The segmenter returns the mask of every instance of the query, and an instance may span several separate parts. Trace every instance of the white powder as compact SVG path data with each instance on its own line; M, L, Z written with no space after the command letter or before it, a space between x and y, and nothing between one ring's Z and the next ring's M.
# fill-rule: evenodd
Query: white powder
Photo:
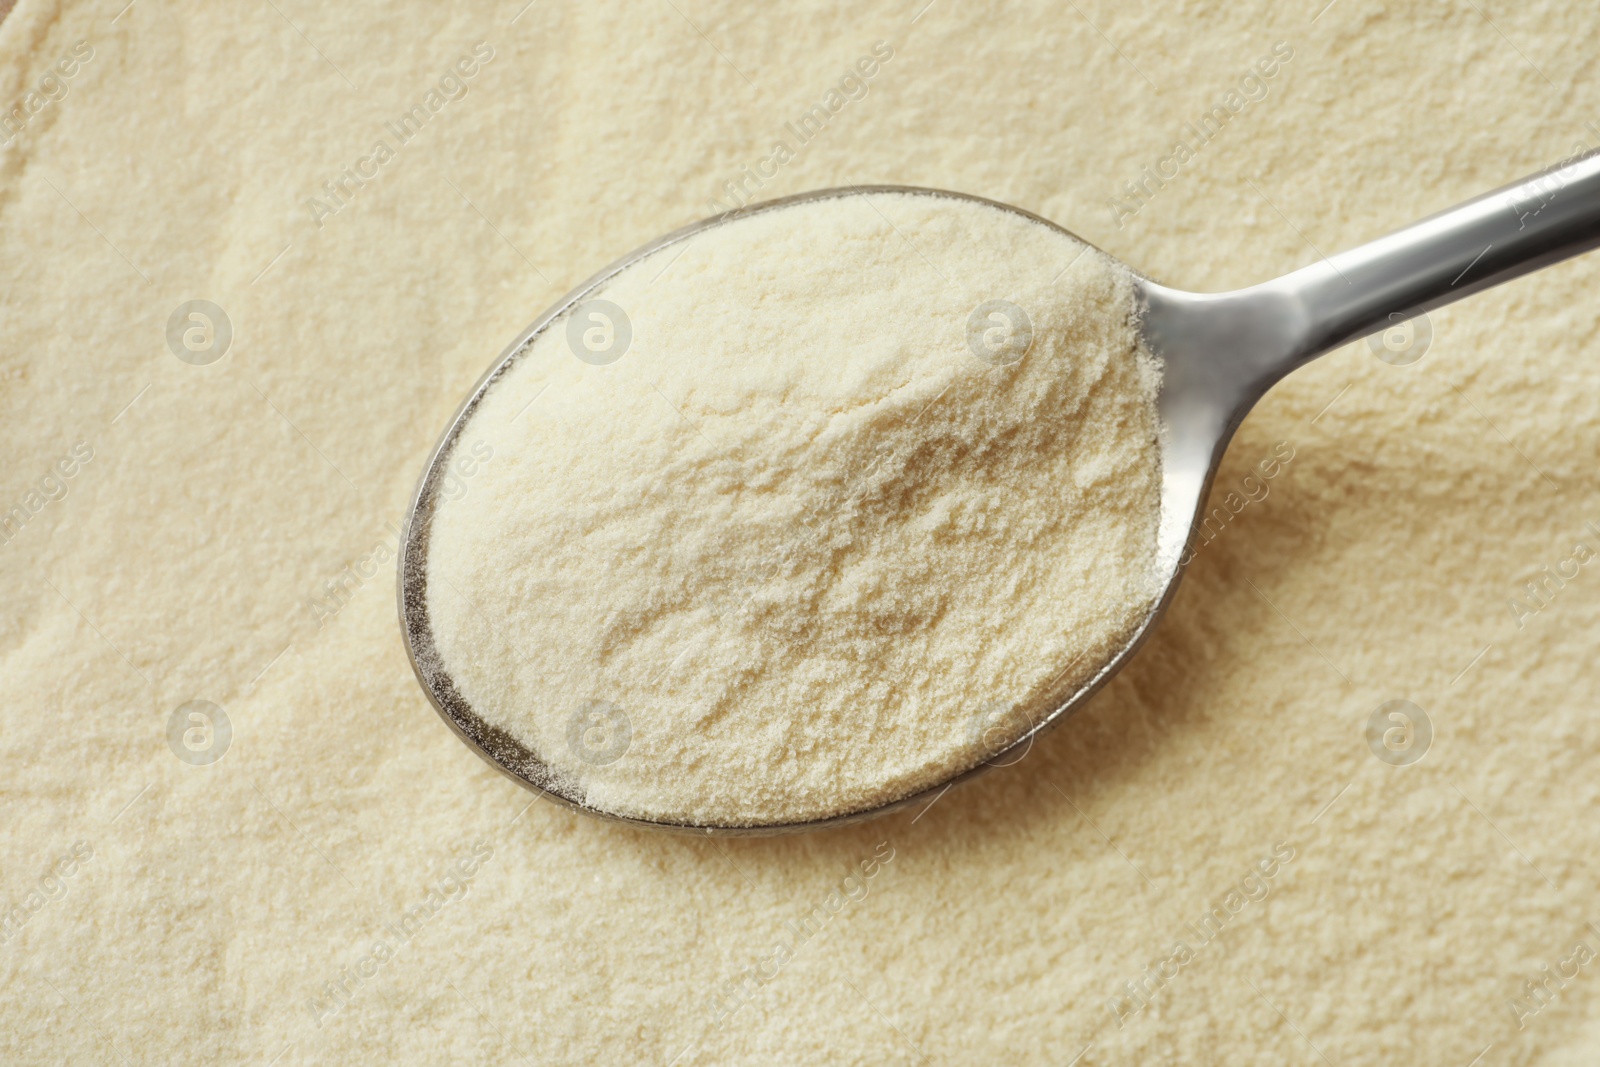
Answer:
M809 201L711 228L635 263L587 298L607 300L553 324L491 389L457 437L459 455L493 456L441 497L430 538L429 607L438 650L457 688L483 719L510 732L596 807L635 817L714 824L790 823L867 809L921 790L979 762L1050 711L1124 643L1158 592L1152 565L1159 504L1155 363L1138 341L1132 278L1108 258L1050 227L988 204L946 197L875 193Z

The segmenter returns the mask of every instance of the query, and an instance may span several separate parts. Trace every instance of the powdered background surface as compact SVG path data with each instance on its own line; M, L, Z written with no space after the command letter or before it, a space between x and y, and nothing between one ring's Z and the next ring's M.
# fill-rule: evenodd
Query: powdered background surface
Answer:
M429 532L429 624L454 686L481 717L510 731L595 807L637 817L716 825L799 822L871 808L938 784L1019 738L1124 645L1160 591L1154 563L1160 480L1155 408L1158 369L1138 341L1132 277L1099 252L1018 214L955 198L879 194L821 199L738 220L652 254L606 282L594 297L621 311L592 312L587 302L552 324L493 386L461 430ZM1016 352L968 340L969 318L997 297L1015 307L986 321ZM608 330L620 356L600 366L572 329Z
M389 569L380 569L321 630L306 601L390 535L439 426L507 338L599 265L688 220L881 37L897 54L764 194L864 181L950 186L1050 216L1164 283L1211 290L1268 278L1556 161L1600 114L1600 30L1585 3L1218 3L918 4L412 4L381 10L316 4L22 3L0 26L0 99L13 102L82 37L96 57L0 156L0 435L5 501L18 499L79 439L96 457L1 553L0 903L19 905L48 865L81 839L95 854L0 952L0 1057L11 1063L345 1062L1038 1063L1118 1064L1337 1063L1572 1064L1593 1062L1600 981L1588 969L1520 1032L1505 1005L1596 916L1599 576L1588 567L1520 630L1506 601L1599 521L1593 460L1600 448L1595 258L1569 263L1432 315L1432 350L1400 368L1353 344L1294 375L1246 421L1221 470L1219 493L1287 439L1297 458L1202 552L1147 650L1104 694L1016 766L882 824L791 840L705 841L626 832L534 803L450 736L419 692L399 643ZM1296 52L1255 103L1121 229L1105 202L1280 39ZM1298 851L1257 902L1120 1030L1104 1005L1280 841ZM481 38L497 56L346 208L316 228L304 205ZM465 899L444 908L320 1030L305 1001L359 958L481 836L495 846ZM887 839L896 858L720 1031L706 1003ZM1362 732L1379 703L1403 697L1427 708L1437 736L1421 763L1397 769L1373 759ZM196 297L225 306L236 337L224 360L194 368L167 351L167 317ZM172 710L197 697L227 708L233 747L210 768L181 764L164 739Z

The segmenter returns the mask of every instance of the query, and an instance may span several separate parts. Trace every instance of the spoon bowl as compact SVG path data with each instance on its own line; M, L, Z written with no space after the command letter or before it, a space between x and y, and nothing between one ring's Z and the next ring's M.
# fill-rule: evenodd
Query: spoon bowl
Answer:
M1262 395L1277 381L1307 361L1367 334L1600 244L1600 158L1582 157L1260 286L1219 294L1199 294L1168 288L1134 272L1143 341L1164 367L1158 402L1162 483L1155 567L1163 591L1121 648L1073 690L1053 700L1047 713L1030 719L1030 728L983 762L943 782L880 806L800 823L735 826L688 825L626 817L589 806L526 745L481 717L462 696L437 650L428 605L428 549L432 518L459 435L490 387L564 314L635 262L729 221L811 200L888 193L963 199L1003 209L1089 244L1048 220L1011 205L942 190L886 185L829 189L768 201L692 224L645 245L602 270L543 313L505 350L460 406L429 458L406 518L398 568L399 612L406 648L422 688L450 728L492 766L543 797L593 816L655 830L700 834L771 835L846 825L932 801L956 783L1020 759L1040 734L1078 709L1136 653L1175 595L1215 472L1235 430Z

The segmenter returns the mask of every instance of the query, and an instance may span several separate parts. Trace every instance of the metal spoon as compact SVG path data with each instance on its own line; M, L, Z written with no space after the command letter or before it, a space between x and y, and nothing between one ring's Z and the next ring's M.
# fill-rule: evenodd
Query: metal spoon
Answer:
M1165 366L1158 407L1164 430L1161 446L1163 481L1157 564L1166 589L1124 647L1064 701L984 763L939 785L883 806L799 824L734 827L688 826L622 817L587 806L557 781L537 754L478 716L460 695L436 650L428 610L426 561L433 510L459 434L493 381L528 349L533 338L608 279L643 257L733 219L813 199L893 193L974 199L1068 232L1019 208L950 192L902 186L868 186L826 190L767 202L690 225L639 249L598 273L538 318L499 358L459 409L430 457L407 518L398 571L400 617L409 655L421 685L449 726L482 757L524 786L584 813L649 828L698 833L765 835L849 824L927 800L950 785L994 766L1014 763L1040 733L1063 719L1103 686L1135 653L1171 601L1186 562L1184 550L1199 523L1199 512L1227 444L1250 409L1271 386L1302 364L1357 338L1600 245L1600 157L1581 157L1264 284L1221 294L1196 294L1169 288L1138 275L1144 340Z

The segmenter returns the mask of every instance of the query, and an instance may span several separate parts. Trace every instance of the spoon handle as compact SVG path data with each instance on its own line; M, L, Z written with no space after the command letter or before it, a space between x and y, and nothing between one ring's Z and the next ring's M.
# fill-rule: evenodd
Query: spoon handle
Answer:
M1560 165L1471 200L1364 245L1332 256L1265 285L1300 305L1303 328L1292 347L1284 373L1314 357L1394 323L1600 246L1600 153L1586 153Z

